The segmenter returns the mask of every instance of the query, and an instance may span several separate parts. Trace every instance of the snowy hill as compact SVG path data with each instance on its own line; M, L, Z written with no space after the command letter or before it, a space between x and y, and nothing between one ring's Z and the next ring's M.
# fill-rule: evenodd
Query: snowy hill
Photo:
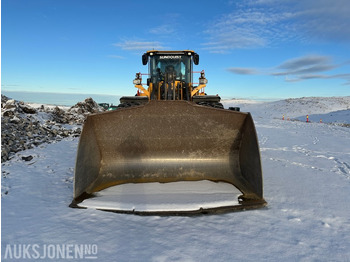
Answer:
M35 148L19 152L11 159L2 164L2 261L10 261L16 258L15 248L27 248L26 260L41 257L54 261L64 261L72 257L81 261L95 259L99 261L350 261L350 149L350 127L319 123L318 118L322 115L324 120L329 116L332 122L349 123L350 97L312 98L290 99L265 103L250 101L234 100L224 101L224 106L240 106L242 111L252 112L258 134L264 177L264 196L269 205L265 208L249 211L206 216L182 217L138 216L105 212L92 209L72 209L68 207L72 199L74 167L78 138L69 137L49 144L42 144ZM315 116L315 121L307 123L301 119L306 115ZM282 121L282 115L295 119L301 117L300 121ZM74 251L82 245L87 248L80 253ZM21 157L30 155L34 158L25 162Z
M314 118L317 123L320 119L321 115L342 110L350 110L350 96L346 97L307 97L292 99L281 100L272 102L258 102L246 100L224 100L223 103L226 108L233 106L241 107L241 111L250 112L252 113L253 117L274 118L282 119L284 114L285 119L290 118L290 119L294 118L306 120L306 115L309 115L311 121ZM337 122L341 121L343 123L345 122L340 118L345 117L346 123L350 123L350 118L345 115L341 116L335 116L334 118L324 117L324 120Z

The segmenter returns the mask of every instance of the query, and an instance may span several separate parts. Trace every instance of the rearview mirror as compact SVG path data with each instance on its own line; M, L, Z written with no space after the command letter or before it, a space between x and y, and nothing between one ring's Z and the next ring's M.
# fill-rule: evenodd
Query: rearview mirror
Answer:
M142 63L143 65L147 65L148 61L148 57L147 53L146 53L142 55Z
M199 64L199 55L196 53L194 53L193 58L194 64L197 65Z

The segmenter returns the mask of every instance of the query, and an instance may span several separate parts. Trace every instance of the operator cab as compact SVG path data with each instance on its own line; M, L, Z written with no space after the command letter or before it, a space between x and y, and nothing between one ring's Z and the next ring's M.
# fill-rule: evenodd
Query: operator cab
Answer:
M172 52L153 51L149 51L143 55L143 65L147 64L149 59L149 68L150 82L155 83L162 81L170 82L175 80L187 83L192 83L192 79L193 63L198 64L199 60L199 56L192 51Z
M175 80L187 83L192 83L193 59L193 55L196 54L192 52L170 53L162 53L160 50L155 52L149 52L145 54L149 60L149 65L150 82L154 83L162 81L170 82ZM148 59L144 58L146 62L148 61Z
M150 99L171 100L190 100L193 83L193 64L197 65L199 62L199 58L198 54L191 50L177 51L159 51L154 50L148 51L142 56L142 61L143 65L149 64L149 69L147 83L150 93L149 95ZM135 82L136 82L139 77L137 77Z

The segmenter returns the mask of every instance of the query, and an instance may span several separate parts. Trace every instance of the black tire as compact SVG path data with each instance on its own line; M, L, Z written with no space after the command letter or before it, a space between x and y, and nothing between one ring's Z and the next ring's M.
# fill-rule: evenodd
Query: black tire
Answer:
M240 107L229 107L229 110L236 111L240 111Z
M125 108L137 106L139 106L143 103L135 102L124 102L126 103L122 103L117 106L117 108Z
M221 103L217 102L212 102L205 101L201 102L195 103L202 106L214 107L215 108L224 109L224 107Z

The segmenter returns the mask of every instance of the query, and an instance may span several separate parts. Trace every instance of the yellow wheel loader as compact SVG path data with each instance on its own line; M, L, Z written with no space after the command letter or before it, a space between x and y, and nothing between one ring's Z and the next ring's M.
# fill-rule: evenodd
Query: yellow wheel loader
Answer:
M204 71L199 71L199 81L196 85L193 80L193 64L198 65L199 55L192 50L176 51L160 51L152 50L145 53L142 57L143 66L149 64L148 74L137 73L133 82L137 90L136 96L121 97L119 106L114 110L88 116L84 125L78 146L74 182L74 198L70 207L84 207L84 201L95 198L104 190L125 184L168 183L183 181L201 181L224 182L239 190L239 196L230 204L208 208L204 206L194 210L163 210L150 211L126 210L121 207L103 208L98 209L137 214L191 214L234 211L262 207L266 205L263 195L263 182L259 148L255 127L250 113L239 112L236 108L224 109L218 95L207 95L204 89L207 83ZM142 75L147 75L147 84L142 83Z

